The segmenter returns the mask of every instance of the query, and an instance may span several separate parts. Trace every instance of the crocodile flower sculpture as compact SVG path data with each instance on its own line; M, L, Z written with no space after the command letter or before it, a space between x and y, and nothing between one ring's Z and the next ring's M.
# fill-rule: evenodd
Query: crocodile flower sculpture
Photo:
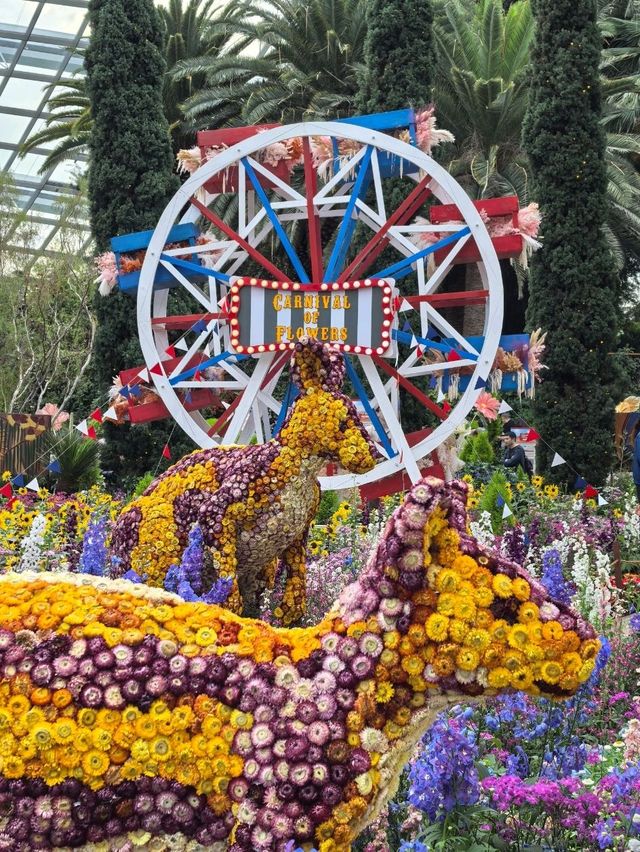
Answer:
M344 361L340 353L314 340L295 344L290 377L299 394L278 436L265 444L198 450L180 460L152 483L142 496L128 505L116 523L110 546L118 577L132 569L150 584L162 586L169 567L180 559L193 523L199 523L219 577L234 577L234 585L226 606L251 617L257 615L259 596L267 585L272 585L280 557L287 577L283 602L284 622L289 625L300 618L305 608L306 538L319 502L318 472L329 461L336 461L349 472L362 473L372 468L380 456L361 422L352 401L341 392L345 371Z
M599 647L592 628L517 565L483 548L466 531L466 484L428 479L416 484L390 520L361 578L348 587L319 625L307 628L280 629L201 602L189 603L164 590L130 582L69 574L6 574L0 578L0 849L14 852L75 846L90 850L198 850L244 852L316 847L321 852L344 852L393 795L404 763L433 719L448 704L512 689L561 698L569 696L590 676Z

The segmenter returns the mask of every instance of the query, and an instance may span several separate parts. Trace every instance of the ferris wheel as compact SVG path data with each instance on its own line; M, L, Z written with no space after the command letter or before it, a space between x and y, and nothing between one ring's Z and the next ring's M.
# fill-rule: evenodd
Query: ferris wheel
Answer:
M143 245L125 237L112 241L117 251L145 247L144 263L135 283L139 337L146 366L164 406L178 425L201 447L267 441L277 434L295 393L287 377L291 346L302 336L324 340L342 350L355 400L381 452L382 461L370 472L359 476L338 470L320 479L323 488L339 489L372 483L402 471L417 481L423 461L463 422L486 383L500 342L503 307L502 280L497 250L477 207L453 177L415 144L414 114L409 110L330 122L310 122L267 128L239 128L200 134L215 150L177 191ZM402 429L400 411L400 388L415 397L433 417L435 426L409 436ZM465 372L464 389L452 406L428 390L434 376ZM448 272L462 262L477 264L479 288L452 287ZM471 338L462 331L463 310L471 306L480 313L481 335ZM388 210L385 184L390 178L404 183L403 202Z

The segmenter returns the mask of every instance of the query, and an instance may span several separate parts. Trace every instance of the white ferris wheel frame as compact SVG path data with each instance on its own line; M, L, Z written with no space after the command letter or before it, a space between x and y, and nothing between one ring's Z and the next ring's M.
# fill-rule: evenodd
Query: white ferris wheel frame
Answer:
M158 364L160 347L169 345L166 331L154 329L150 319L165 315L169 290L154 289L154 280L159 263L171 271L184 287L189 281L159 256L186 253L185 249L163 251L170 231L184 207L188 207L180 222L195 222L201 214L190 201L207 181L236 163L270 145L294 137L328 137L353 141L375 149L374 181L378 202L382 196L377 151L387 152L412 163L431 178L428 188L441 204L455 204L463 218L458 229L468 228L470 233L454 242L448 255L432 275L426 278L424 261L415 263L420 293L432 293L449 270L452 260L469 239L474 239L481 258L477 264L487 296L484 317L484 341L476 360L460 360L450 367L475 366L467 386L447 416L426 438L409 448L389 396L397 393L397 380L381 378L371 357L357 354L379 410L399 453L379 463L374 469L362 475L345 473L319 478L322 489L339 490L364 485L405 469L413 482L420 478L418 463L444 442L465 419L479 395L478 380L487 380L499 344L503 317L503 291L499 260L485 224L465 191L444 168L420 149L387 134L350 123L313 121L278 127L257 134L229 147L201 165L179 188L162 213L149 244L141 272L137 296L137 322L141 348L148 368ZM260 387L278 353L267 352L254 357L257 362L250 377L231 364L220 363L233 380L223 383L226 389L245 389L227 431L238 437L228 441L247 442L251 433L263 437L268 426L255 403L259 401L273 410L277 403L271 396L277 377L265 387ZM176 423L201 447L222 446L203 429L204 418L197 412L188 412L166 375L151 374L157 392ZM389 242L407 257L417 247L403 236L417 231L442 233L454 229L445 225L421 227L400 224L389 229ZM314 211L322 202L330 207L348 201L349 196L326 196L328 184L337 185L366 151L363 147L313 196ZM416 367L415 349L398 371L407 378L449 368L448 363ZM358 213L376 233L386 221L358 199ZM256 223L261 232L245 238L256 246L271 230L264 217ZM423 328L432 312L424 302L418 308ZM303 219L307 197L299 196L302 215L281 217ZM217 305L218 292L210 280L211 306ZM245 170L239 167L239 186L244 192ZM275 207L295 208L294 202L276 202ZM252 159L250 164L258 173L265 168ZM232 275L243 258L224 274ZM298 193L288 188L291 199ZM187 287L190 293L199 292L192 286Z

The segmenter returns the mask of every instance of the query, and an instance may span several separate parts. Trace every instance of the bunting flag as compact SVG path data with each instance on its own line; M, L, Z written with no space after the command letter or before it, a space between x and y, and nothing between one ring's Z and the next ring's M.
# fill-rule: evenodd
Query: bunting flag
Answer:
M513 514L511 510L507 504L505 502L502 514L502 518L505 519L509 517Z
M47 470L54 474L59 474L62 470L60 463L56 458L47 466Z
M411 348L414 349L418 348L418 342L414 334L412 336L410 344Z
M114 407L110 406L104 413L103 416L103 420L117 420L118 416Z
M187 403L191 403L192 401L192 393L190 389L187 389L187 390L184 396L184 402Z
M35 492L39 491L40 487L38 481L36 477L34 477L26 486L27 489Z
M12 497L12 487L9 482L0 488L0 496L4 497L8 499Z
M192 330L197 333L204 333L207 329L207 324L204 319L200 319L192 326Z
M399 312L407 312L415 309L413 307L405 298L399 308Z
M97 434L95 428L92 426L90 426L87 431L87 433L86 437L90 438L90 439L94 440L97 438Z
M584 495L586 499L594 498L598 496L598 492L596 488L589 484L588 484L584 490Z
M598 506L603 506L608 505L608 502L602 495L598 494L598 501L597 499Z
M509 412L513 410L512 408L506 401L502 400L499 407L498 412L500 414L504 414Z
M578 476L575 481L574 486L576 490L581 491L586 488L588 484L586 480L582 476Z
M437 396L437 402L439 403L443 403L441 402L445 401L446 397L442 389L440 389Z
M18 502L18 498L14 496L7 502L6 507L5 505L6 510L11 511L14 505Z
M530 442L539 440L541 436L539 434L534 428L530 428L525 439L526 442Z
M442 404L442 408L445 413L448 414L452 409L452 408L449 402L445 400Z
M405 333L409 334L413 334L412 328L408 320L405 320L402 330Z
M189 348L187 343L185 339L184 338L180 338L175 344L175 349L186 352Z
M143 382L148 383L150 380L149 372L145 366L138 374L137 377L138 378Z
M139 398L142 394L142 389L138 386L140 385L134 385L130 387L130 394L137 398Z
M89 417L99 423L102 423L103 417L102 413L99 407L98 407L91 413Z
M502 495L498 494L496 498L496 506L501 507L505 505L505 501Z
M476 382L475 389L481 389L486 388L487 382L487 380L480 377L481 378L478 378Z
M17 488L24 487L26 480L24 474L18 474L12 478L11 481L12 485Z
M159 362L149 369L149 373L156 375L162 376L164 373L163 374L163 369L160 363Z
M89 435L88 434L88 427L87 420L85 419L78 423L75 427L75 429L85 436Z
M166 347L165 352L170 358L172 358L176 357L176 349L174 345L168 345L170 346Z
M171 454L170 449L168 443L166 443L163 448L162 452L162 456L167 459L171 459Z
M462 360L462 356L455 350L451 349L448 353L446 358L447 362L452 362Z
M566 463L564 459L559 453L555 452L553 459L550 466L553 467L561 465Z
M120 395L127 399L129 399L131 393L131 389L128 385L121 387L120 391Z

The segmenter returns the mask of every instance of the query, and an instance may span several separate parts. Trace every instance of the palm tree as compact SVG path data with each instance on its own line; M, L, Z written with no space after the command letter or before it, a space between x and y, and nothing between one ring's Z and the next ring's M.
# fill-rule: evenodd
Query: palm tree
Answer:
M179 63L174 75L179 79L196 74L204 74L206 86L186 101L185 115L193 127L211 127L233 122L252 124L271 122L295 122L303 119L340 117L353 113L358 84L357 71L363 56L366 0L232 0L228 9L234 19L235 34L253 48L242 54L233 42L218 56L193 59Z
M180 81L174 79L172 72L176 64L190 57L213 57L224 47L232 32L230 14L226 8L214 9L214 0L190 0L184 5L182 0L170 0L169 7L159 9L166 35L165 54L167 69L163 94L165 113L171 128L174 152L192 143L192 137L184 129L179 104L204 85L204 78L184 76ZM46 104L50 114L43 129L31 136L20 150L23 155L35 148L56 143L52 151L46 158L38 173L44 173L66 159L75 159L80 155L87 155L91 124L90 106L84 75L60 80L54 87L65 89Z
M437 105L439 124L455 134L456 142L439 150L440 157L473 198L516 194L524 205L529 201L529 166L521 146L521 127L527 104L529 52L536 24L528 0L517 0L504 12L501 0L441 0L434 23L437 60L435 101ZM613 13L624 13L621 0L601 0L599 20L604 45L602 57L603 112L602 123L606 134L609 202L606 226L609 242L619 269L629 254L640 256L640 179L637 169L640 138L637 133L640 110L640 76L638 72L640 28L637 20L615 17Z

